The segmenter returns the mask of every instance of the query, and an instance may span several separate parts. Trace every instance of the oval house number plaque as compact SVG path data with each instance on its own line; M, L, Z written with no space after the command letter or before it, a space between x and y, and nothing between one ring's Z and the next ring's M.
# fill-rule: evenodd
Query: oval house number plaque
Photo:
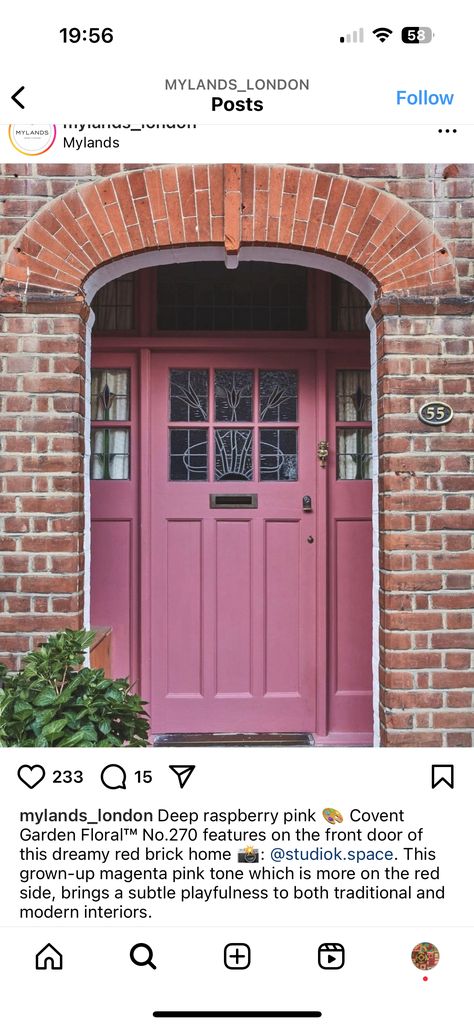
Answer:
M428 425L443 425L449 423L453 417L454 411L450 405L442 402L434 401L430 401L422 406L419 410L418 414L419 420Z

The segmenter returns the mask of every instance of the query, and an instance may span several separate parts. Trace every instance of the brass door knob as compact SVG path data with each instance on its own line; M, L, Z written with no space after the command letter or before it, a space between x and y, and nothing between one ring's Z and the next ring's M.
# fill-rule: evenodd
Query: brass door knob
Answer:
M318 444L317 454L322 468L326 467L329 451L328 444L327 440L321 440Z

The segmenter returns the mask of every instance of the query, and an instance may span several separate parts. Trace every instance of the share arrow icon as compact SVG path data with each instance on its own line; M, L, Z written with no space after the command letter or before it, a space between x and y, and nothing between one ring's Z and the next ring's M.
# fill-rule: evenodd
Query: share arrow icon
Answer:
M180 788L183 789L189 779L195 768L195 765L188 765L184 766L178 765L169 765L169 769L176 774L179 782Z

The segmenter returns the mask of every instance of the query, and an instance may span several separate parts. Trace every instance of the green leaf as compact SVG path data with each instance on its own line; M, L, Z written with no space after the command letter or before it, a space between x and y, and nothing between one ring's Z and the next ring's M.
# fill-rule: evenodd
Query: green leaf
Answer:
M42 732L43 736L49 740L56 738L61 734L64 728L67 724L66 718L61 718L61 719L50 722L44 726Z
M48 708L37 714L32 722L33 729L37 728L40 729L50 722L54 718L56 714L55 710L51 708Z
M87 734L82 729L69 736L62 741L61 746L64 747L76 747L83 746L87 744Z
M57 698L57 694L53 687L47 687L36 695L33 700L35 705L40 707L44 707L52 704L56 702Z

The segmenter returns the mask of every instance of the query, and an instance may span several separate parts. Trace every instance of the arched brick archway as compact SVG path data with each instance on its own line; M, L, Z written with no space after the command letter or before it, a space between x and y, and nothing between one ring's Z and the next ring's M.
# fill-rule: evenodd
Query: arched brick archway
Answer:
M424 217L395 196L350 178L295 167L240 165L209 166L152 168L121 173L71 190L42 208L16 239L7 258L4 271L4 289L22 285L65 295L80 291L86 277L104 263L145 250L214 243L223 244L228 255L238 254L240 246L269 245L322 253L363 270L376 284L380 295L418 293L441 294L456 291L455 267L446 245Z
M41 208L15 239L5 259L0 297L8 375L3 429L10 437L2 467L10 477L3 499L7 601L1 624L5 651L14 658L47 632L82 624L84 604L84 341L89 308L84 300L84 286L97 269L135 254L159 250L175 251L188 246L221 246L231 267L242 247L262 246L330 257L340 262L343 278L349 267L361 271L374 285L375 299L372 312L377 351L379 453L380 569L380 720L383 745L471 745L473 721L465 634L451 631L453 610L470 608L457 597L470 562L458 549L446 552L446 532L456 531L458 547L470 536L465 504L452 493L468 489L456 431L470 431L462 382L459 386L459 418L445 429L427 434L416 417L420 401L444 394L443 377L458 357L454 374L458 374L469 326L469 296L459 294L454 261L444 240L418 211L391 194L352 178L293 166L199 165L157 167L123 172L75 187ZM453 403L457 388L451 383L448 399ZM34 434L36 443L29 448L25 438Z

